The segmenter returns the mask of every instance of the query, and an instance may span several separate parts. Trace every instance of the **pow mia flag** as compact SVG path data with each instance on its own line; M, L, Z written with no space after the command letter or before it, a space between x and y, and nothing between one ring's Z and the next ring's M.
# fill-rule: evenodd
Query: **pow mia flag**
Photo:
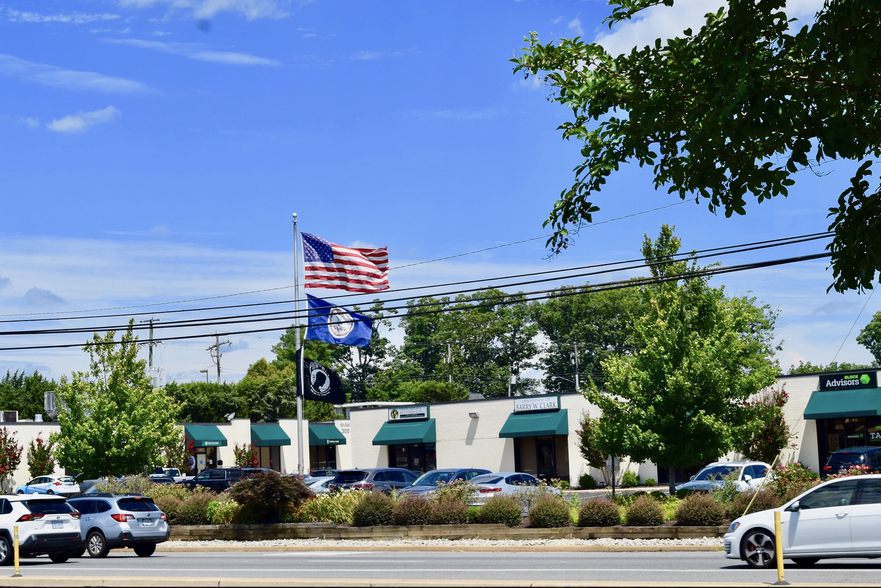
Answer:
M297 373L298 385L298 390L303 390L303 399L334 404L344 404L346 400L345 394L342 389L340 380L336 372L307 357L301 357L303 349L298 349L297 354L297 364L302 366L302 375L299 369Z

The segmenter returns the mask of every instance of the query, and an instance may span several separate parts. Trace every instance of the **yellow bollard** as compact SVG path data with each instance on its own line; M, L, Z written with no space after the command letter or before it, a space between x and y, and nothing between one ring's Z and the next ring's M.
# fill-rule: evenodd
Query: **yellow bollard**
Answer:
M18 527L16 524L14 527L14 573L12 577L21 577L19 566L20 559L19 558L19 540Z
M781 520L781 516L780 511L775 511L774 514L775 536L775 555L777 567L777 572L778 578L775 585L786 585L790 584L784 579L784 572L782 543Z

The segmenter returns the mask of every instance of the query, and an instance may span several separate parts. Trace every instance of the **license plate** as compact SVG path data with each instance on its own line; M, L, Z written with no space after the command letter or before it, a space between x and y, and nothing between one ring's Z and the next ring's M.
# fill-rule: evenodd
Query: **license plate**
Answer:
M52 528L54 529L58 529L63 528L63 521L57 520L53 521L52 522Z
M152 526L154 521L145 519L141 521L141 525L144 526Z

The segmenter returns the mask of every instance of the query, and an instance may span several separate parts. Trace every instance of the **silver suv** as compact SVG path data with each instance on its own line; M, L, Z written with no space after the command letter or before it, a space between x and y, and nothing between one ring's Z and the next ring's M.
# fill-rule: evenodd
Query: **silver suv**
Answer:
M0 565L10 565L14 560L13 545L14 527L18 526L20 557L28 557L47 554L53 562L61 563L81 552L83 543L80 533L80 514L62 497L57 496L19 495L0 496Z
M166 520L166 516L155 504L152 498L136 495L117 495L106 493L97 494L70 499L69 503L82 514L81 536L85 541L85 547L78 552L78 556L87 551L91 557L105 557L112 548L131 547L138 556L145 557L153 555L157 543L169 540L169 527Z

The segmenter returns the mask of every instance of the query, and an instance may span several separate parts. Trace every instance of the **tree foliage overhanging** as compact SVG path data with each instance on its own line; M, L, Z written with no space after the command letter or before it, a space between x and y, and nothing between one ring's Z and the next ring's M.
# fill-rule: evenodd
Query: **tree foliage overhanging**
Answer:
M874 0L826 0L813 23L805 25L788 18L783 10L786 0L730 0L727 7L706 15L706 24L696 31L686 29L680 36L613 57L597 43L587 43L576 37L542 44L533 32L520 58L513 59L515 72L539 77L555 91L551 100L570 108L573 119L560 127L564 137L581 140L584 160L576 167L574 185L564 190L545 223L555 231L547 243L557 252L568 245L570 231L590 222L598 209L590 199L623 164L636 163L653 169L655 187L706 203L711 211L723 210L726 216L744 215L749 194L759 202L787 194L797 172L829 160L844 159L862 163L829 211L834 238L829 247L835 290L871 289L877 272L881 271L881 188L871 186L872 160L881 154L879 98L881 94L881 4ZM611 27L654 5L674 5L674 0L610 0L614 8L607 21Z

